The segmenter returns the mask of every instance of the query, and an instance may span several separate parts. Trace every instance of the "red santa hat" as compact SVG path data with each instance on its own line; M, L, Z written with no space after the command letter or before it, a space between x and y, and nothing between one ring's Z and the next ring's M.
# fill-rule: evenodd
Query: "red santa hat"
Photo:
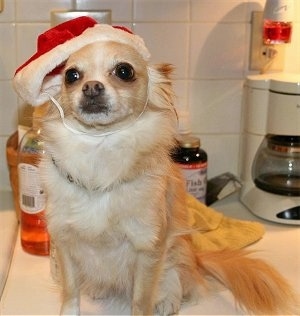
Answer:
M66 61L70 55L86 45L98 41L111 41L123 43L134 47L141 55L145 60L149 60L150 56L149 52L144 43L143 39L124 27L99 24L93 19L88 17L83 16L60 24L40 35L37 42L37 52L27 61L16 70L13 82L16 91L23 100L34 106L40 105L48 101L49 97L46 93L54 96L59 93L62 81L61 71Z

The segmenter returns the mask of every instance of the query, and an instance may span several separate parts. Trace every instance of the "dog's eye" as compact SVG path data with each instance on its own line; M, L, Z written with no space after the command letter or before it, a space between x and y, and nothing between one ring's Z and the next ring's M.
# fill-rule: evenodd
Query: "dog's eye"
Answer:
M74 68L70 68L72 69L67 70L65 74L65 81L67 84L71 84L76 81L80 78L80 73Z
M124 81L130 81L134 80L135 73L133 68L130 64L126 63L121 63L117 65L114 70L114 74L119 78Z

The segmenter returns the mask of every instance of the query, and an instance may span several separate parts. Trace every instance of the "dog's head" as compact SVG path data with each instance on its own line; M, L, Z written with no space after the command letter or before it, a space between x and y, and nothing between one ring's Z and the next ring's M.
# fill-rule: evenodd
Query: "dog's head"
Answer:
M135 49L125 44L110 42L96 42L85 46L70 56L63 71L63 79L61 93L61 103L65 112L73 115L82 123L91 126L101 126L125 121L133 117L137 117L143 110L145 104L148 100L148 85L149 83L147 63Z
M146 106L153 107L157 104L158 108L173 109L172 105L171 84L169 78L171 67L166 65L154 66L150 66L140 54L137 50L130 46L122 43L109 41L107 42L97 42L87 45L71 55L66 64L63 73L63 79L61 93L61 103L66 114L73 115L80 122L86 125L96 127L106 126L114 124L123 124L136 118L144 111Z

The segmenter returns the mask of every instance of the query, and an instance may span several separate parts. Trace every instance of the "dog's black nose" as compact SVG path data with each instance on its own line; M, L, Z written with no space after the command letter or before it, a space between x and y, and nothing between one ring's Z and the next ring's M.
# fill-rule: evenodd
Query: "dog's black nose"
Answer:
M95 81L87 81L82 88L82 91L85 96L90 97L95 97L100 95L104 90L105 89L103 84L101 82Z

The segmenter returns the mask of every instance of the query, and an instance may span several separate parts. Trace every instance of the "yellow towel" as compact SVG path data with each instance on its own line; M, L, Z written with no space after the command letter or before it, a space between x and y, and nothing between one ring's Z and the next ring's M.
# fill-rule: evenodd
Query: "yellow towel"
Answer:
M192 240L194 245L198 250L205 251L210 250L235 249L240 249L253 243L262 238L265 231L263 225L257 222L240 220L228 217L210 207L207 206L200 202L191 195L187 195L187 203L189 215L189 222L192 227L198 230L197 232L191 234Z

